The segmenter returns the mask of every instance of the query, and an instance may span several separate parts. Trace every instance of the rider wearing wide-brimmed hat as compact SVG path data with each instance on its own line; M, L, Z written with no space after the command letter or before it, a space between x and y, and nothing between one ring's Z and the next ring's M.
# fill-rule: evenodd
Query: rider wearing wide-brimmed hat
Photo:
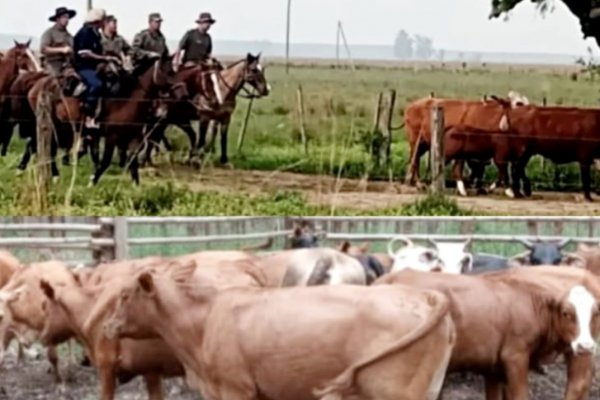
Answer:
M55 14L49 17L49 21L55 24L45 31L41 39L41 53L44 57L46 62L46 69L50 72L56 75L60 74L65 66L70 60L73 50L73 36L68 32L67 28L70 20L76 15L76 11L64 7L60 7L55 10Z
M216 21L209 12L203 12L196 21L197 27L186 32L179 44L174 60L175 67L182 65L185 67L212 62L212 54L213 48L212 39L208 32L212 26Z

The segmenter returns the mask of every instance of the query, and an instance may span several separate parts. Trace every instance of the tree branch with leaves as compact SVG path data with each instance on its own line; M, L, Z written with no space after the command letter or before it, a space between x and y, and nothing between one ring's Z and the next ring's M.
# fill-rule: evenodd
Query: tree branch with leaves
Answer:
M594 38L600 47L600 0L561 0L568 8L579 20L584 39L590 37ZM489 18L497 18L503 16L507 16L510 11L514 9L517 5L526 0L492 0L492 10ZM554 0L529 0L539 6L540 12L545 12L551 9Z

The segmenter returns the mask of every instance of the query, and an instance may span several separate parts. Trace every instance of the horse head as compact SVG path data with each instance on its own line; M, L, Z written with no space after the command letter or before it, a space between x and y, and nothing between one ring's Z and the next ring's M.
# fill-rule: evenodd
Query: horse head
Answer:
M42 70L41 66L30 48L31 40L24 43L14 41L14 47L7 52L2 59L3 65L12 65L15 73L22 72L37 72Z
M261 57L260 53L255 56L248 52L245 62L246 67L245 72L244 81L250 85L255 89L259 96L267 96L271 90L270 86L267 82L265 75L265 70L260 61Z

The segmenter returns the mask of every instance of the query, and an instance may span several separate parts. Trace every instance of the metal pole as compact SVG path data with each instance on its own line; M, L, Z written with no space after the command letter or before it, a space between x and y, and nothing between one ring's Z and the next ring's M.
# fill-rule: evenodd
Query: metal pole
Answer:
M291 1L293 0L288 0L287 9L287 16L286 37L286 73L289 73L289 67L290 47L290 35L291 13Z
M87 9L90 10L93 8L93 0L87 0Z

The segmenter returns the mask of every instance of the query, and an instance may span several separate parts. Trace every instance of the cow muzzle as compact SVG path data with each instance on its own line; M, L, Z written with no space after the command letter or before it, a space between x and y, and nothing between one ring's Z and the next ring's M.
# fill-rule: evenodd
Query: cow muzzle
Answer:
M589 337L584 339L579 338L571 344L574 354L577 355L592 354L596 352L597 345L593 338Z

